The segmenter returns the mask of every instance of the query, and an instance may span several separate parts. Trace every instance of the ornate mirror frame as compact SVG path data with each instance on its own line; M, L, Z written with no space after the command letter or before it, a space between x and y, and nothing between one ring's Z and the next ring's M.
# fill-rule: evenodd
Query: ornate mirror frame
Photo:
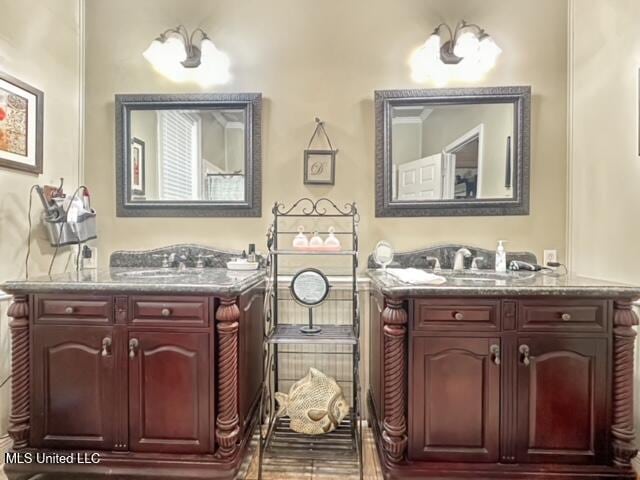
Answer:
M376 217L458 216L529 215L530 179L530 144L531 86L509 86L500 87L406 90L380 90L375 92L375 119L376 127L375 140L376 174L375 186L376 196ZM392 164L391 159L391 111L394 106L460 104L478 104L480 103L510 103L514 105L514 132L512 140L515 154L513 160L513 197L506 199L441 200L429 202L391 201Z
M238 93L236 94L120 94L115 96L116 136L116 212L119 217L261 217L262 178L261 173L261 123L262 95L258 93ZM154 201L136 202L129 199L127 188L130 182L128 165L130 152L129 143L131 128L131 110L187 109L210 108L242 108L246 113L245 164L245 200L241 202L171 201Z

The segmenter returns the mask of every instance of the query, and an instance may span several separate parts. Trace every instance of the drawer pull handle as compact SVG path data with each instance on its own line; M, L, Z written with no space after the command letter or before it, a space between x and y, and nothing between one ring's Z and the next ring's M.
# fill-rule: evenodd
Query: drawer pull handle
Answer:
M528 345L524 344L519 347L519 351L521 355L521 362L523 365L528 367L530 364L530 349Z
M561 319L564 321L570 321L572 318L571 314L567 313L563 313L561 316Z
M464 320L464 314L460 312L455 312L454 315L454 319L459 321Z
M102 341L102 350L101 354L103 357L110 356L111 352L112 340L110 337L105 337Z
M74 307L70 306L67 306L64 311L65 311L66 314L70 314L74 313Z
M132 360L135 357L139 346L139 340L135 338L131 338L129 342L129 356Z
M164 317L166 317L170 316L171 312L171 310L167 308L163 308L161 311L161 315Z
M490 352L492 356L492 361L493 361L495 365L499 366L501 364L500 351L500 346L495 344L490 346Z

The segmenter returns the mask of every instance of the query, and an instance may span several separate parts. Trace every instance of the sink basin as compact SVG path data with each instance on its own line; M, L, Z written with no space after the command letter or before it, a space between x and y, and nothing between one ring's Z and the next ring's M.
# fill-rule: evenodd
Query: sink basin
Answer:
M119 272L115 275L122 277L141 278L174 278L182 276L190 272L186 271L171 270L164 268L159 269L135 270Z
M535 272L515 272L511 271L505 272L498 272L491 270L468 270L462 271L444 270L439 273L449 281L472 282L485 282L508 281L521 281L530 279L535 276Z

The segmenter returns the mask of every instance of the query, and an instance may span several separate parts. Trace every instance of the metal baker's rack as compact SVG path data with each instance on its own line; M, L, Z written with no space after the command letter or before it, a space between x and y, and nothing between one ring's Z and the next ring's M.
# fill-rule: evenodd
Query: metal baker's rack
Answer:
M316 199L302 198L287 208L283 203L276 202L272 210L273 220L267 234L267 243L269 248L268 275L269 280L268 291L265 297L264 377L260 407L259 470L258 478L262 478L263 465L266 460L283 459L343 462L352 466L363 479L361 408L360 361L360 300L357 281L358 255L358 229L359 215L355 203L348 203L342 208L327 198ZM311 348L318 345L332 345L346 357L351 356L351 379L343 380L351 386L351 407L349 413L334 431L321 435L308 435L297 433L289 429L289 418L283 417L277 418L274 392L278 391L283 380L279 374L279 357L286 354L286 347ZM327 276L330 288L334 287L333 282L339 279L350 295L335 300L350 302L350 319L329 324L322 324L320 333L303 333L304 325L283 322L281 317L282 303L292 300L281 294L279 287L291 279L292 272L288 272L281 265L285 256L298 258L303 269L307 262L317 261L323 257L335 257L334 261L341 263L346 273ZM298 232L288 224L297 221L314 222L316 229L304 233L326 234L330 232L339 237L343 248L338 251L308 251L293 249L291 240ZM328 222L338 222L343 225L335 231L327 230ZM333 302L332 297L324 302ZM321 355L332 355L331 351Z

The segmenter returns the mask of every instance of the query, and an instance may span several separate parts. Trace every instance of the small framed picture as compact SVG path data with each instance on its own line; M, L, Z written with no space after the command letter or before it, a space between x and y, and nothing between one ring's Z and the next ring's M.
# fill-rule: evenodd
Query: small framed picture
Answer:
M335 185L335 164L336 150L305 150L304 155L304 184Z
M130 188L132 196L136 196L137 198L145 196L145 142L134 136L131 141L130 170L130 177L131 181Z
M15 78L0 72L0 167L3 167L38 174L43 172L43 128L44 94L39 90Z

